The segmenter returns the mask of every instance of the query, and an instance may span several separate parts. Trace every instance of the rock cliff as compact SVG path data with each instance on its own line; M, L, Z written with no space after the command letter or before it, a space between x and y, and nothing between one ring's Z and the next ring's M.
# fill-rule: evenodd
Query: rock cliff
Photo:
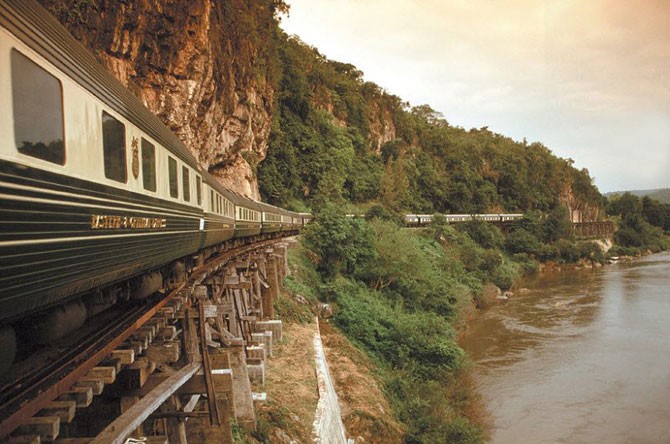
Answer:
M85 46L90 48L101 62L173 130L198 158L203 167L219 178L224 185L255 199L259 199L258 186L252 167L246 159L262 160L266 156L276 85L272 70L273 41L277 27L275 13L276 3L270 0L249 2L241 0L219 2L212 0L195 0L184 2L165 0L122 1L114 0L40 0Z

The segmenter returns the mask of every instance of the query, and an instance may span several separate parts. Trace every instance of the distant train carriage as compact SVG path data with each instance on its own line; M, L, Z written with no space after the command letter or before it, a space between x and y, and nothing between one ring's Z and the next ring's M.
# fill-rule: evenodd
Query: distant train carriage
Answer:
M302 221L301 225L304 227L306 225L311 221L313 216L309 213L301 212L302 213L297 213L299 214Z
M282 221L282 214L279 208L265 203L258 202L257 204L261 212L262 228L261 233L273 233L281 231Z
M281 231L284 232L292 231L294 229L293 225L293 221L292 212L289 211L284 209L280 209L281 215Z
M231 191L230 196L234 201L236 209L235 218L235 237L237 238L260 235L262 228L262 210L258 204L259 203Z
M206 247L227 241L235 236L235 205L230 192L218 184L215 179L207 173L202 173L205 179L204 190L204 223L205 239L202 246Z

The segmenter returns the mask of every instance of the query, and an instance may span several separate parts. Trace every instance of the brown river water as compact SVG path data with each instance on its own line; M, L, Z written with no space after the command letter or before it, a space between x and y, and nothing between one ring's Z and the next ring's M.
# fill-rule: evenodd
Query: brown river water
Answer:
M634 443L670 443L670 253L660 253L631 262L610 265L599 269L557 272L540 275L524 283L531 291L487 310L471 322L462 344L473 360L481 394L492 416L492 443Z

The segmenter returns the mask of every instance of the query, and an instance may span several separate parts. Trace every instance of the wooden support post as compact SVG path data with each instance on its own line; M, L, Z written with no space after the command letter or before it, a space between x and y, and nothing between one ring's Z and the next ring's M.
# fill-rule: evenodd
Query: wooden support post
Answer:
M283 243L279 243L275 249L275 251L278 255L277 260L277 266L280 285L281 285L288 274L288 265L287 244Z
M164 421L167 437L170 444L188 444L187 440L185 423L183 419L171 418L166 418ZM177 396L171 396L163 405L160 410L163 412L178 412L181 408L180 402Z
M197 331L193 317L192 319L191 310L185 310L184 329L184 346L187 356L187 362L191 363L200 360L200 351L198 345Z
M229 355L229 360L233 376L233 392L232 396L234 416L244 427L251 429L255 429L256 418L252 399L251 398L251 386L247 370L245 353L243 347L231 347L226 350Z
M279 284L277 269L277 262L276 258L272 252L268 255L266 271L267 269L267 279L270 289L272 296L272 300L274 301L278 300L279 296Z
M264 319L270 319L274 317L273 294L270 285L264 281L261 281L261 302L262 312L261 317Z
M216 402L216 395L214 389L214 383L212 378L211 365L209 358L208 347L205 340L206 334L206 318L204 312L204 307L201 300L199 307L199 315L201 347L203 368L206 382L209 407L210 419L211 425L221 426L222 420Z

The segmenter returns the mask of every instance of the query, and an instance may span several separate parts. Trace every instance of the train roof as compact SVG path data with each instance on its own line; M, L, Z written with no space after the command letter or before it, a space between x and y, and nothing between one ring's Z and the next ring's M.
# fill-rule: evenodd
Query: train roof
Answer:
M198 161L189 150L159 118L146 108L138 98L134 95L103 66L98 61L88 49L78 41L46 10L34 0L1 0L0 5L0 24L32 49L70 77L105 104L144 131L154 139L184 161L198 167Z

